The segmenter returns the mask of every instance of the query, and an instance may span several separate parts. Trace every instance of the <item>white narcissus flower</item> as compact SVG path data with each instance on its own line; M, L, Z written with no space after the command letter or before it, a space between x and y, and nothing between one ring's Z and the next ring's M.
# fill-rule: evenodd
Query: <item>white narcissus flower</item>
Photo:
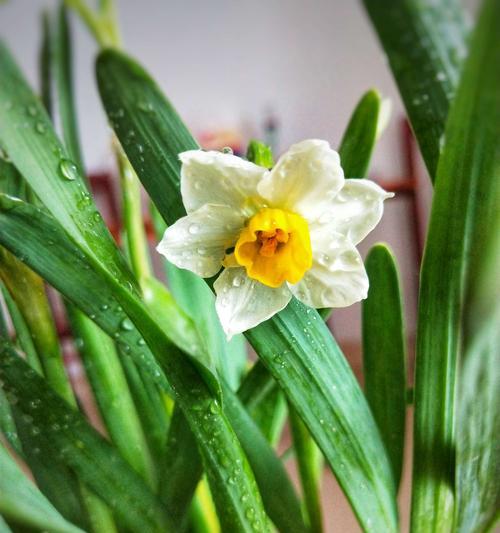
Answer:
M181 191L184 205L188 214L167 229L157 250L176 266L189 270L202 277L212 277L225 267L215 283L217 313L228 338L255 326L282 310L294 295L305 304L316 308L345 307L367 297L368 279L361 257L355 246L376 226L382 216L384 199L392 196L370 180L345 179L338 153L331 149L327 141L306 140L292 146L278 161L272 171L230 154L211 151L193 150L181 153Z

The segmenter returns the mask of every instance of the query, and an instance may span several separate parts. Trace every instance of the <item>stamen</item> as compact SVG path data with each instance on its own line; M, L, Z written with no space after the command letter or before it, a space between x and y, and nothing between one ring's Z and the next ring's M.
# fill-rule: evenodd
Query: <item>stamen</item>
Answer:
M277 249L279 244L283 244L287 242L289 238L289 234L281 229L275 229L277 230L265 231L257 231L257 241L262 244L259 250L259 254L265 257L272 257L275 253Z

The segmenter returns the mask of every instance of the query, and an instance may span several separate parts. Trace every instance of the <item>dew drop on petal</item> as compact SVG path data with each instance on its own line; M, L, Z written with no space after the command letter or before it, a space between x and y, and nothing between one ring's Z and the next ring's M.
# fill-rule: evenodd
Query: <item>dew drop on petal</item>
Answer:
M236 288L241 286L243 282L243 280L241 276L237 276L233 279L232 284L235 288L236 286Z
M193 235L198 234L200 229L198 224L191 224L188 228L188 232Z

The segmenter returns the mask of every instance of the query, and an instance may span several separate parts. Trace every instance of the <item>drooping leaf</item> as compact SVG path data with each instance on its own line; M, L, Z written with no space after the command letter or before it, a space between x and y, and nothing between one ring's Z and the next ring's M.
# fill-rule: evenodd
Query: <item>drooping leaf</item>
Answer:
M155 497L138 475L129 467L125 461L86 421L83 416L52 391L45 381L33 370L3 341L0 345L0 372L6 393L18 397L13 409L21 416L31 432L33 447L39 449L37 453L50 455L59 462L71 468L86 485L109 505L124 524L133 530L161 531L168 526L168 519Z
M193 431L203 457L205 470L212 487L221 521L231 531L250 531L254 524L266 530L267 518L252 474L239 442L222 410L220 403L199 374L201 367L175 347L133 292L116 282L94 257L86 254L45 211L11 198L0 195L0 223L6 231L0 234L0 242L13 252L22 255L27 263L52 284L65 296L87 314L105 331L119 342L122 348L132 354L132 346L139 347L141 351L135 353L138 363L149 369L154 379L158 367L150 365L143 338L155 354ZM50 236L51 244L46 243L46 236ZM163 374L156 376L161 384ZM226 483L230 476L235 483Z
M497 145L500 132L500 71L492 66L500 62L500 44L496 22L500 14L500 4L495 0L487 0L474 33L468 57L446 127L446 140L438 168L427 243L422 267L419 303L415 392L415 414L412 525L414 531L451 531L454 526L454 477L457 422L455 404L461 398L457 393L457 366L463 347L464 330L462 320L467 309L466 294L467 282L471 279L475 256L479 255L484 239L497 225L485 224L498 210L500 167L500 152ZM482 369L471 376L472 381L477 380L482 373ZM484 393L481 401L488 401L489 391ZM489 484L486 477L481 483Z
M64 519L45 497L25 475L0 442L0 470L2 474L0 478L0 513L11 521L42 530L49 530L55 533L82 533L82 530Z
M388 247L379 243L372 248L365 262L370 284L368 297L362 304L363 354L365 393L380 431L390 459L396 487L399 486L402 470L405 435L407 378L406 373L406 351L403 325L402 304L397 266L394 256Z
M324 453L352 504L363 528L390 531L396 530L396 513L393 482L387 457L374 421L361 391L341 352L317 313L293 300L288 307L278 315L245 334L273 375L277 379ZM179 168L178 153L196 147L196 143L152 80L140 66L129 58L115 51L107 50L100 54L97 64L97 75L101 97L113 127L138 175L167 223L172 223L184 213L179 192ZM130 139L129 131L134 131L134 143Z
M40 101L34 94L16 65L4 44L0 42L0 69L2 73L2 82L0 86L0 142L10 158L42 202L78 244L101 261L112 274L118 277L123 284L133 287L135 282L92 200L79 168L70 158L55 134L50 120Z
M462 65L467 49L467 25L459 0L404 0L396 2L385 2L381 0L364 0L364 4L374 26L389 61L390 66L401 95L432 181L436 175L438 161L443 143L443 137L448 110L457 86Z

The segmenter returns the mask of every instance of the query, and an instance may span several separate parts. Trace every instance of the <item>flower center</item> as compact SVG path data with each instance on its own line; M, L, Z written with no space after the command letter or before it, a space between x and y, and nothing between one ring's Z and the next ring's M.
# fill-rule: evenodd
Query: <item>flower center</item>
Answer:
M312 254L308 224L301 216L280 209L268 208L263 208L249 220L248 224L241 233L235 247L234 256L238 264L245 267L249 277L271 287L279 287L285 280L293 284L298 282L312 265Z

